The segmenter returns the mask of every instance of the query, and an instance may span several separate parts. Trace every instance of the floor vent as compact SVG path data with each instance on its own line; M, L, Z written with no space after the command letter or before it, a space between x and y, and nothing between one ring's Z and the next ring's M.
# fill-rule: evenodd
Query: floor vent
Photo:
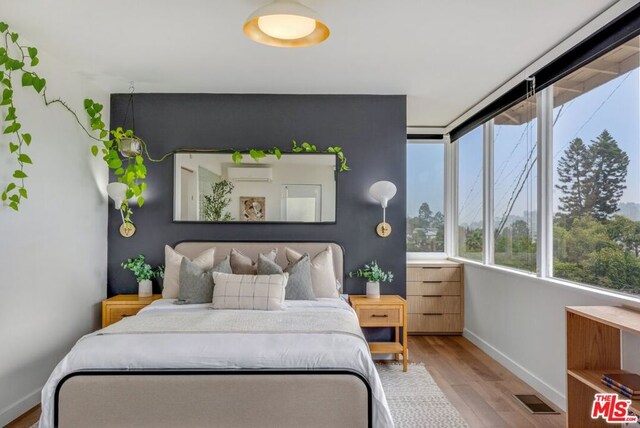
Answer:
M514 396L518 402L524 406L528 410L533 414L560 414L558 412L546 403L540 398L536 395L526 394L515 394Z

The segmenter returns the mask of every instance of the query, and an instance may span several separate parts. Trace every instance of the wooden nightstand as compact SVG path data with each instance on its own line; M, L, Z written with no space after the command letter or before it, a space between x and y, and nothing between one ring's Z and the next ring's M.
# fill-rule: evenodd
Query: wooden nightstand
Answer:
M351 305L356 312L361 327L395 327L395 342L370 342L369 346L371 354L395 354L397 359L402 354L403 364L403 371L407 371L408 356L407 349L407 329L406 325L407 315L407 303L402 297L395 295L381 295L379 299L368 298L363 295L351 295L349 298ZM402 342L400 342L400 328L402 328Z
M136 294L123 294L121 295L117 295L102 301L102 328L114 323L126 317L136 315L140 310L154 301L162 297L159 293L150 297L140 297Z

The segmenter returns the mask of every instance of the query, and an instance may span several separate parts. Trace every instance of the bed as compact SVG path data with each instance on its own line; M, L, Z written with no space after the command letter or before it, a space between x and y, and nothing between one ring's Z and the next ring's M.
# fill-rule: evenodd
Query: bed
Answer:
M212 310L208 304L174 305L171 299L157 300L135 316L83 337L55 368L42 392L42 414L39 427L200 427L205 426L228 427L394 427L381 384L354 312L344 300L327 298L314 301L287 301L285 311L256 311ZM284 267L284 246L314 255L331 245L336 278L340 285L343 279L343 251L339 245L333 243L283 242L182 242L175 249L191 259L208 248L216 246L216 258L222 258L233 247L254 258L260 253L278 247L278 263Z

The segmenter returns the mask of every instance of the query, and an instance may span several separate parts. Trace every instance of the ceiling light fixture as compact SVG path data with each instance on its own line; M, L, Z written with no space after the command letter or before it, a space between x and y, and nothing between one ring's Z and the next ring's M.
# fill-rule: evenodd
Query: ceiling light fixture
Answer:
M277 47L305 47L319 44L328 38L330 33L329 29L321 20L315 11L294 0L277 0L260 8L248 17L243 29L246 36L259 43Z

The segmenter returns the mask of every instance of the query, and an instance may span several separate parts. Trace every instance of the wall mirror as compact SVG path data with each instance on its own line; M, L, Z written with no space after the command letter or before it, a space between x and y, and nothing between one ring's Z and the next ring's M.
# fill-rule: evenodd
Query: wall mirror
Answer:
M180 152L175 154L174 203L174 222L251 222L336 223L336 179L337 157L333 154L304 153L300 154L283 154L279 160L272 154L256 162L246 153L241 164L236 164L231 160L231 153Z

